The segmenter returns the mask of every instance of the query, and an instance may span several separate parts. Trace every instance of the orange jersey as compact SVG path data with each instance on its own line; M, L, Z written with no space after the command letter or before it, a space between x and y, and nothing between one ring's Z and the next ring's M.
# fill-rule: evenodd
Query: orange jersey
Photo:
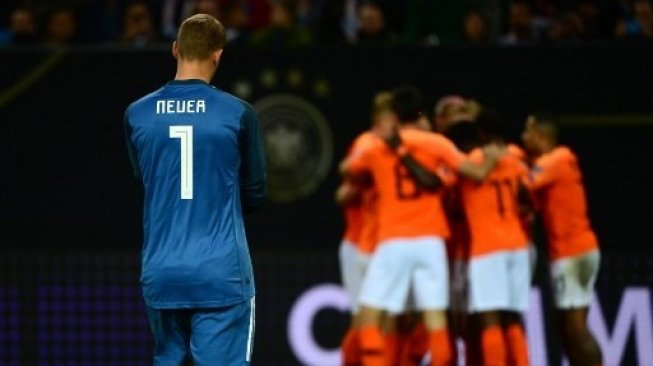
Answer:
M590 250L598 248L598 241L591 227L587 212L585 192L582 181L582 177L575 154L568 147L560 146L541 156L535 161L529 181L529 186L534 192L542 213L544 224L547 232L549 248L549 255L552 260L578 255Z
M521 224L525 234L526 234L529 242L533 241L532 237L533 237L532 229L534 216L533 217L532 207L528 207L527 212L521 212L520 218ZM527 164L527 156L525 152L522 148L517 145L513 144L508 144L507 148L507 152L517 158L525 164ZM528 186L526 177L522 182L524 186ZM535 200L531 197L530 201L532 202ZM530 195L530 191L526 193Z
M508 144L506 148L507 153L522 161L523 162L525 162L526 158L526 154L523 150L522 148L517 145L513 144Z
M345 240L357 246L359 246L363 224L363 213L362 209L361 204L357 202L358 203L353 203L344 205L343 210L344 217L345 223L345 227L344 240Z
M361 252L369 254L373 253L378 242L378 228L377 193L374 188L366 188L361 195L361 201L362 223L358 248Z
M373 252L378 241L377 236L378 227L377 222L377 206L376 199L377 195L374 187L359 187L361 196L360 203L347 214L347 206L345 209L346 230L345 237L348 241L348 233L352 238L356 237L355 243L360 251L369 254ZM353 143L347 158L354 156L374 145L379 139L371 132L367 131L358 136ZM357 209L357 213L353 211Z
M464 180L461 185L462 200L471 235L471 257L478 256L501 250L510 250L526 248L528 240L522 226L519 213L518 194L518 187L528 174L528 169L521 159L509 151L499 160L494 168L482 183ZM481 149L476 149L469 153L469 161L479 164L484 161L484 155Z
M380 139L376 139L370 148L352 154L348 169L353 173L369 172L372 176L378 195L378 238L379 242L393 238L400 238L426 236L439 236L445 239L450 234L443 210L440 193L425 191L419 188L394 152ZM411 128L403 128L400 133L404 148L425 168L435 173L441 165L456 171L465 158L448 139L440 135Z

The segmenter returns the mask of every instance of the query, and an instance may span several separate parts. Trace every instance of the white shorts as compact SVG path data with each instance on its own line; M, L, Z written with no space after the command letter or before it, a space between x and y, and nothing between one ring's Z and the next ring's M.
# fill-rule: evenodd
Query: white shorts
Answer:
M358 301L363 280L370 260L370 256L362 252L351 242L344 240L340 243L339 252L340 268L342 281L350 300L350 306L352 313L356 314L359 308Z
M552 262L550 266L555 303L558 309L568 309L589 307L593 288L598 274L600 261L600 254L598 250L593 250L577 256L559 259Z
M394 239L382 242L372 257L368 271L363 283L360 300L360 304L378 309L382 309L394 314L405 312L409 291L412 290L415 310L445 310L448 305L448 275L446 249L442 239L434 236L426 237Z
M528 309L529 293L531 278L529 250L525 248L520 250L495 252L472 258L469 265L469 312L479 312L499 310L522 312Z

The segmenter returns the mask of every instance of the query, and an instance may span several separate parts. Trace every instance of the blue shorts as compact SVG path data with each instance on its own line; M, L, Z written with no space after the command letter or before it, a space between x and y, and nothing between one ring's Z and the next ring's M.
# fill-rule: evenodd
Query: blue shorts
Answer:
M213 366L217 365L232 366L246 366L250 364L251 354L253 347L254 323L254 297L247 301L225 308L197 309L156 309L148 308L147 313L154 339L154 357L153 366L174 366L181 365L188 360L192 360L195 366Z

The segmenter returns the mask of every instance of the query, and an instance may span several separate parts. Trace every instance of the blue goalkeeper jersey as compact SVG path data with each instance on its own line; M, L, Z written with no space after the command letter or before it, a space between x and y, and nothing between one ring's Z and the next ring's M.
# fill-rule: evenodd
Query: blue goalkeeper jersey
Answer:
M144 236L141 281L146 305L156 309L199 308L229 306L251 298L254 294L254 281L243 219L243 212L252 211L264 201L266 177L264 151L255 112L249 104L200 80L175 80L130 105L125 113L125 130L128 149L135 174L144 184L144 207L143 214Z

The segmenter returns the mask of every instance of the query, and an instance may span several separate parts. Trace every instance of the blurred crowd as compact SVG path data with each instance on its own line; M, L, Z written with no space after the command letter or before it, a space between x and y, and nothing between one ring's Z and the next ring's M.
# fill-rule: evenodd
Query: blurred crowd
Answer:
M304 47L314 45L351 44L364 45L413 44L430 46L467 44L472 45L522 45L572 43L621 40L641 41L653 39L653 0L130 0L3 0L0 4L0 45L26 45L41 44L56 45L84 43L115 44L138 47L168 42L174 38L181 20L195 13L206 13L216 16L229 29L228 38L231 45L270 48Z

